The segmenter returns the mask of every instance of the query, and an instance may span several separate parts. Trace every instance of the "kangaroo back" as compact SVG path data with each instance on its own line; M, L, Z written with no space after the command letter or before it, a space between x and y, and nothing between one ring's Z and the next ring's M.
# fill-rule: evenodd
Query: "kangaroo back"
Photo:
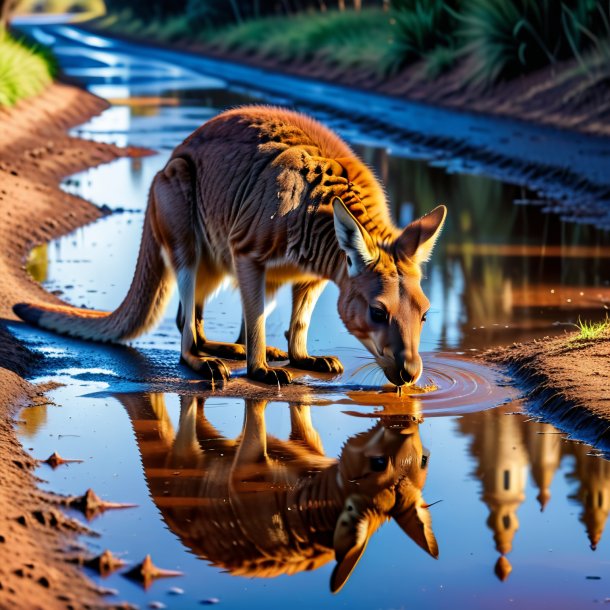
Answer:
M161 247L155 237L152 224L152 218L154 211L154 192L152 188L145 217L142 238L135 273L127 294L120 306L113 312L105 312L78 308L67 305L37 304L19 303L13 307L14 313L27 322L59 333L90 340L109 342L118 342L135 337L153 326L159 319L171 294L173 283L172 275L165 262L161 253Z

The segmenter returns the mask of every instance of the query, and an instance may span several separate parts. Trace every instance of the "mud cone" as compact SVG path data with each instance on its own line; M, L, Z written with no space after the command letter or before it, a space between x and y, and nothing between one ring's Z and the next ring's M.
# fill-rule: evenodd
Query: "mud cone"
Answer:
M153 581L159 578L175 577L184 575L182 572L162 569L154 565L150 555L147 555L142 562L124 574L124 576L141 583L146 590L151 585Z
M52 453L47 459L42 461L50 466L54 469L63 464L72 463L82 463L84 460L76 459L66 459L61 456L56 452Z
M112 554L109 550L105 550L102 554L85 561L84 565L97 571L101 576L105 577L124 566L125 562Z
M89 521L106 510L117 509L132 508L137 506L136 504L116 503L103 501L92 489L88 489L83 496L70 497L65 500L68 507L76 509L82 512Z

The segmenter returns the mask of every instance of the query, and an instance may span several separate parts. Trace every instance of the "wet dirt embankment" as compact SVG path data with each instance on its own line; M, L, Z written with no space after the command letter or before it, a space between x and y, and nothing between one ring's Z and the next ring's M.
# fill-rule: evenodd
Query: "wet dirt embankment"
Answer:
M469 66L464 62L434 79L424 79L422 64L410 65L392 76L384 76L359 67L347 68L330 64L317 56L310 60L273 58L237 49L226 51L209 44L179 42L172 45L203 55L328 82L414 101L460 110L512 118L590 134L596 136L610 136L610 98L607 74L588 73L574 60L561 62L514 79L500 82L491 87L480 85L474 86L469 78Z
M507 367L511 375L525 391L530 409L575 436L607 452L610 448L610 330L594 340L579 340L577 332L553 338L547 338L486 353L484 358Z
M76 139L67 135L67 129L85 121L106 108L107 102L72 87L54 85L37 98L22 102L12 109L0 109L0 254L0 394L0 593L0 608L96 608L104 603L95 587L77 567L67 563L69 536L83 530L81 526L64 515L54 504L50 496L36 488L37 480L33 473L36 463L22 448L15 435L14 418L21 406L45 401L42 388L28 383L23 377L35 370L37 357L15 339L5 328L5 321L16 319L11 308L16 301L55 299L27 276L23 262L33 246L70 231L99 217L102 213L94 206L59 189L59 180L65 176L130 153L114 146Z

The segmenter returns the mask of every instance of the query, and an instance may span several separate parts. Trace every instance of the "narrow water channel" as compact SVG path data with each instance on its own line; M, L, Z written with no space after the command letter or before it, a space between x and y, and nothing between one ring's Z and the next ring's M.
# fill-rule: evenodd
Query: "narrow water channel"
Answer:
M24 446L41 459L55 451L84 462L38 469L45 487L64 494L78 494L91 487L106 500L138 504L136 508L106 512L90 522L102 537L83 541L94 554L108 548L133 565L149 553L160 567L183 572L183 576L157 580L147 589L117 572L99 581L142 608L155 601L174 609L218 602L224 607L477 608L583 608L609 600L610 543L603 536L610 507L610 466L595 450L524 414L525 405L501 375L468 358L492 346L565 332L579 319L602 319L610 296L610 235L591 226L563 223L533 192L480 175L453 173L414 158L330 114L318 116L343 135L384 182L396 220L403 225L442 202L449 206L449 220L426 272L423 288L433 304L422 336L426 381L438 387L436 391L402 399L376 391L383 379L362 367L364 351L342 326L336 312L336 290L329 286L316 307L310 337L312 352L340 355L347 368L341 380L327 380L324 394L307 395L308 378L300 400L289 403L276 395L267 405L220 393L125 392L117 385L111 359L97 359L95 350L70 346L80 364L58 369L51 379L64 385L50 393L54 404L23 410L19 429ZM64 70L115 102L107 112L75 130L82 137L150 147L158 153L139 159L123 159L68 178L65 188L113 211L108 217L33 251L29 272L49 290L78 305L111 310L121 301L131 280L149 183L175 146L196 127L228 106L263 101L258 93L230 90L224 82L120 56L112 68L105 62L112 49L80 54L58 30L52 30ZM375 505L362 529L371 540L343 589L334 597L330 592L339 536L334 533L354 484ZM205 311L210 338L228 339L238 334L240 314L238 295L227 285ZM132 343L139 352L179 358L174 301L158 329ZM311 486L338 462L346 488L310 496L323 515L313 523L286 490ZM269 342L282 347L289 316L289 293L283 290L271 306L267 323ZM252 433L252 421L266 421L269 462L259 461L263 433ZM429 504L430 525L417 524L412 508ZM43 333L38 346L51 352L57 339ZM439 547L439 561L431 558L433 536ZM249 444L238 442L245 421Z

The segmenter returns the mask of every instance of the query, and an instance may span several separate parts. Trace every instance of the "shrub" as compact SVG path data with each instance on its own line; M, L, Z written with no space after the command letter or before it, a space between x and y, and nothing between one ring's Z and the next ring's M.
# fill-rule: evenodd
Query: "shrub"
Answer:
M0 105L11 106L21 99L36 95L52 82L56 69L55 64L48 51L28 45L22 41L18 41L4 31L0 31Z
M501 79L508 79L538 69L562 59L572 58L590 46L595 16L602 8L601 3L584 0L492 0L464 0L463 11L459 17L462 23L462 35L467 44L466 49L475 59L475 69L472 76L474 80L489 84Z
M438 48L443 48L443 63L447 64L456 46L455 32L456 28L455 4L442 0L393 0L392 5L391 23L392 27L391 41L388 51L388 67L390 72L395 72L407 65L420 59ZM454 54L450 64L456 59Z

